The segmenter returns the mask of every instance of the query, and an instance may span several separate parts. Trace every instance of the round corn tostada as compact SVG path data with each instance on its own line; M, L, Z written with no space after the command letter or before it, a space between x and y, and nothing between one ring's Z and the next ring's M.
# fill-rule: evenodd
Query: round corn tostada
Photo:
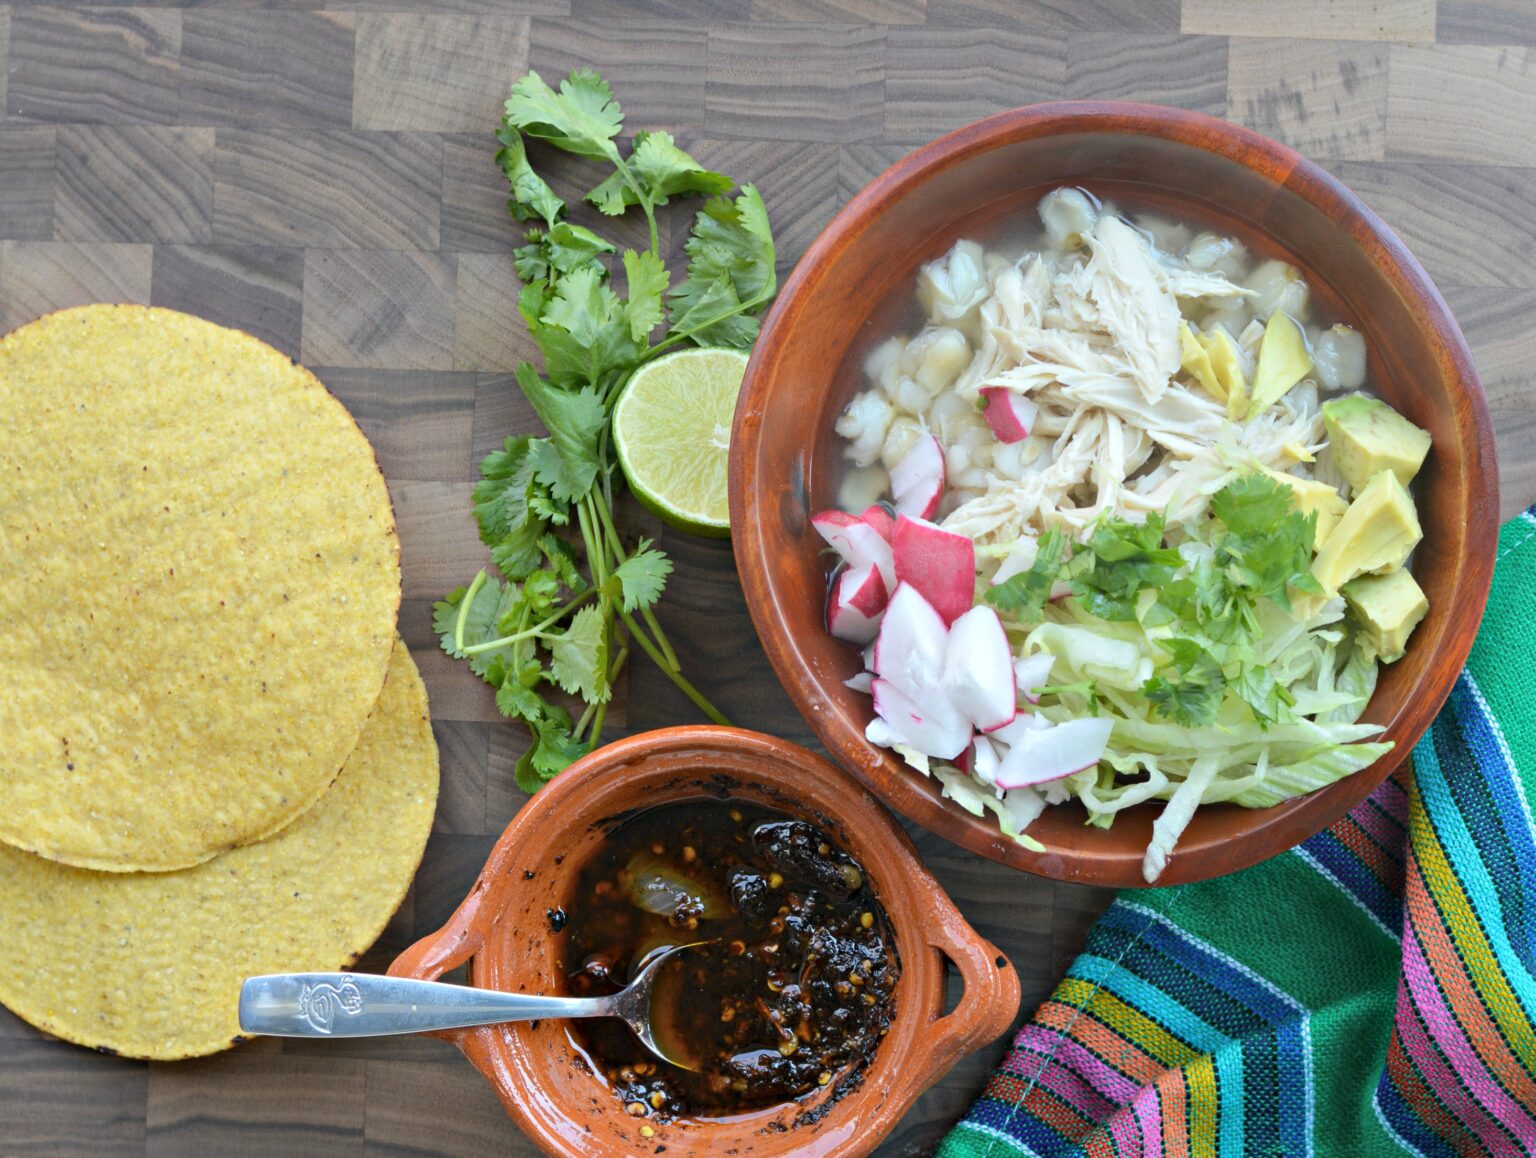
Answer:
M303 366L246 334L163 308L99 305L56 312L0 338L0 650L0 841L61 862L108 871L176 870L278 831L314 804L336 777L379 694L394 641L400 593L399 550L388 492L368 442L344 407Z
M215 1053L239 1041L237 1013L241 982L247 976L271 972L332 970L351 964L375 940L405 895L423 852L435 808L439 770L424 686L404 643L398 644L381 697L337 782L314 807L277 835L181 871L162 873L105 873L65 866L0 844L0 1001L33 1025L69 1041L134 1057L166 1060Z

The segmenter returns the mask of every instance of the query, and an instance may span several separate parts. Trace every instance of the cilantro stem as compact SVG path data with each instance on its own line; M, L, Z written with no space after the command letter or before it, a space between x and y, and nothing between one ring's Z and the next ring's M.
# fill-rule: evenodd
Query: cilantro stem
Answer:
M650 630L666 661L664 668L670 673L680 672L681 667L679 659L650 607L640 607L641 616ZM619 565L628 560L609 508L603 504L594 503L598 520L606 534Z
M509 635L460 649L464 655L473 655L514 643L527 638L540 636L545 629L557 623L582 603L597 593L595 587L575 597L552 615L534 626Z
M481 569L466 591L459 605L455 621L454 640L455 650L466 655L463 642L468 610L487 579L487 571Z
M730 727L730 721L721 713L678 671L670 670L656 647L644 634L629 613L620 611L620 616L633 637L650 658L687 697L713 722Z

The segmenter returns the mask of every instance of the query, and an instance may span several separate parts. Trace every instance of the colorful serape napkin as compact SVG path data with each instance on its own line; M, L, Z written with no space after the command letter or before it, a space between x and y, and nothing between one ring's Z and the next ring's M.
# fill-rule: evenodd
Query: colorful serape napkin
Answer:
M1536 1155L1536 831L1530 802L1536 798L1536 511L1535 507L1502 529L1492 597L1469 663L1408 769L1392 777L1341 821L1287 853L1231 876L1181 888L1123 892L1091 931L1084 951L1019 1035L982 1095L937 1151L942 1158L1197 1155Z

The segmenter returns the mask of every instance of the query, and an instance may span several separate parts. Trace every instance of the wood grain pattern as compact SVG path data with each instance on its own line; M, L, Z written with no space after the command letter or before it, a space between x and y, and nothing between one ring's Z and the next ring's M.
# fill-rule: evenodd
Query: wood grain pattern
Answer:
M1282 141L1316 160L1381 160L1385 157L1388 89L1388 46L1370 42L1338 41L1299 41L1233 37L1229 51L1227 77L1228 116L1235 121Z
M212 241L212 223L214 130L210 128L127 125L63 125L58 128L54 238L61 241L94 241L192 243Z
M573 67L599 67L625 104L627 129L667 129L702 160L764 189L787 270L836 209L882 170L932 135L1019 102L1064 96L1129 97L1204 109L1278 137L1334 169L1396 228L1438 279L1476 353L1499 435L1506 516L1536 500L1536 135L1536 5L1518 0L758 0L214 0L182 9L168 0L0 5L0 330L88 300L154 301L245 329L312 364L353 410L378 448L403 532L406 593L400 624L429 688L444 770L443 798L417 886L360 967L377 970L446 918L470 886L494 838L524 803L511 778L524 734L500 720L486 685L437 649L430 604L485 562L468 509L475 462L510 435L539 429L509 370L534 352L518 320L507 254L519 241L490 139L507 83L526 65L553 81ZM0 1010L0 1154L332 1153L534 1155L456 1052L438 1040L253 1043L225 1058L154 1069L54 1043ZM679 567L662 618L686 665L733 720L806 743L812 734L771 674L736 580L730 546L678 536L631 509L627 526L657 536ZM963 910L1018 963L1030 1009L1065 967L1108 894L1017 875L914 831L919 850ZM971 1057L920 1101L880 1152L883 1158L925 1155L978 1089L997 1049ZM641 661L621 681L609 715L612 736L698 718L671 685ZM573 202L602 175L595 166L539 154ZM680 247L690 209L662 221L669 252ZM641 241L635 223L613 229L626 245Z

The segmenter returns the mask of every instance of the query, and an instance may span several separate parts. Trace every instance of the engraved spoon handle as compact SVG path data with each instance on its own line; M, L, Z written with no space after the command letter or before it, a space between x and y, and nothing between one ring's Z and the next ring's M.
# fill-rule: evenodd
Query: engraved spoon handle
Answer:
M246 978L239 1002L239 1023L245 1033L293 1037L352 1037L403 1034L542 1018L576 1018L614 1015L612 998L571 998L515 994L406 978L337 972L277 974Z

